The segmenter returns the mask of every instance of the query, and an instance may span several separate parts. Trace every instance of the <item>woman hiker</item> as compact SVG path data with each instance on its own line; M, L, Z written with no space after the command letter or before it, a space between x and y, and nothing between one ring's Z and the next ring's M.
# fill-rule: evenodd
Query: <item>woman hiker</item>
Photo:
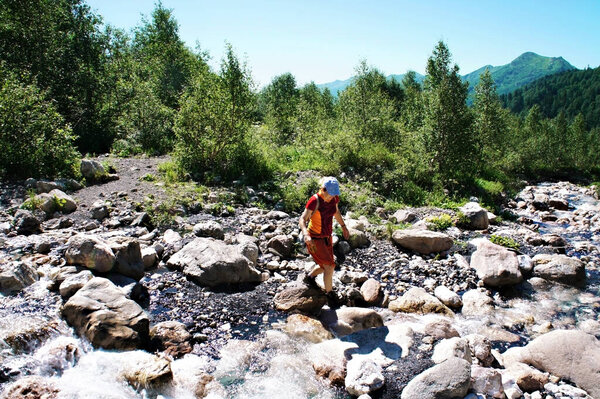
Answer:
M309 199L299 220L299 224L308 250L317 265L304 279L305 283L316 286L315 277L319 274L324 273L324 279L325 291L328 296L337 296L332 290L332 279L335 266L332 239L332 225L334 216L342 228L344 240L349 238L349 233L338 207L340 190L338 180L334 177L325 177L321 179L319 192Z

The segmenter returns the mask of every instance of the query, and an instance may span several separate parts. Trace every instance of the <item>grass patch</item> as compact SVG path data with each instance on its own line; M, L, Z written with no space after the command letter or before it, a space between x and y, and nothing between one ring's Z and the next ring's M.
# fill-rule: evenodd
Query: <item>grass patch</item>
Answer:
M438 216L429 217L425 220L428 222L428 226L431 230L438 231L443 231L453 226L453 222L452 217L448 214L442 214Z
M503 246L510 249L519 250L520 246L520 244L513 239L509 237L495 235L491 235L490 237L490 241L495 244Z

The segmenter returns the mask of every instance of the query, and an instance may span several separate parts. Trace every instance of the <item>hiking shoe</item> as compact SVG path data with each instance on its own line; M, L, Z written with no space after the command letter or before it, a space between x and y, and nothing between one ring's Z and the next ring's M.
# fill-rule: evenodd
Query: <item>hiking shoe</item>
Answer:
M344 304L344 299L339 293L336 289L326 293L326 294L328 305L331 308L338 308Z
M312 277L307 274L303 277L302 282L309 287L316 288L320 288L316 282L316 277Z

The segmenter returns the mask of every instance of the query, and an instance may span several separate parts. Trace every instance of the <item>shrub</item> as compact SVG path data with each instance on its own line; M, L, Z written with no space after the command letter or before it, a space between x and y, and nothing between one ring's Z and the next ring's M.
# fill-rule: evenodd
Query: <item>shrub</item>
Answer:
M442 214L436 217L429 217L426 219L432 226L431 225L432 230L438 231L442 231L454 225L453 224L452 217L448 214Z
M76 176L80 156L74 146L74 137L69 127L51 102L45 100L45 93L41 91L34 85L23 85L12 74L6 73L0 64L0 176L15 178L35 177Z
M284 209L286 212L301 211L311 195L317 193L320 187L318 179L314 178L309 178L299 185L294 182L289 182L282 187L280 194Z
M30 188L27 192L28 199L24 201L22 205L21 206L22 209L27 209L25 210L33 211L40 208L42 203L42 200L37 198L35 190L31 189Z
M490 237L490 241L495 244L503 246L511 249L518 250L519 250L520 246L520 244L513 239L509 237L495 235L491 235Z

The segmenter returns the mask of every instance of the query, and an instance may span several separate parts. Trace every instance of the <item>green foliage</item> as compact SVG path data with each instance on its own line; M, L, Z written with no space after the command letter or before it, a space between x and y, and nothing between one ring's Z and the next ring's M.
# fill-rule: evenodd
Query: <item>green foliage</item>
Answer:
M157 180L157 177L153 174L151 173L147 173L147 174L141 177L140 180L148 182L153 182Z
M52 197L52 207L53 211L62 211L66 203L66 199L57 197L58 196L54 195Z
M490 241L495 244L503 246L511 249L518 250L519 250L520 246L520 244L513 239L509 237L495 235L491 235L490 237Z
M27 197L28 197L23 203L21 206L22 209L27 209L25 210L33 211L40 208L42 204L42 200L37 198L37 195L34 189L28 189L27 192Z
M304 206L311 196L318 192L319 188L319 182L317 178L308 178L299 185L294 182L289 182L281 187L280 194L283 207L286 212L300 212L303 210Z
M452 217L448 214L442 214L438 216L429 217L425 220L431 225L431 229L437 231L443 231L450 227L454 226L453 225Z
M34 84L24 84L18 81L15 75L3 69L0 63L0 176L6 178L47 177L64 176L77 176L79 156L73 144L74 138L72 131L50 101L45 100L46 93L39 90Z
M469 225L470 224L470 220L464 213L460 211L456 211L456 215L455 217L454 224L459 227L465 227Z
M173 161L166 161L158 165L158 171L161 176L162 180L168 185L176 184L185 180L184 173L177 163Z

